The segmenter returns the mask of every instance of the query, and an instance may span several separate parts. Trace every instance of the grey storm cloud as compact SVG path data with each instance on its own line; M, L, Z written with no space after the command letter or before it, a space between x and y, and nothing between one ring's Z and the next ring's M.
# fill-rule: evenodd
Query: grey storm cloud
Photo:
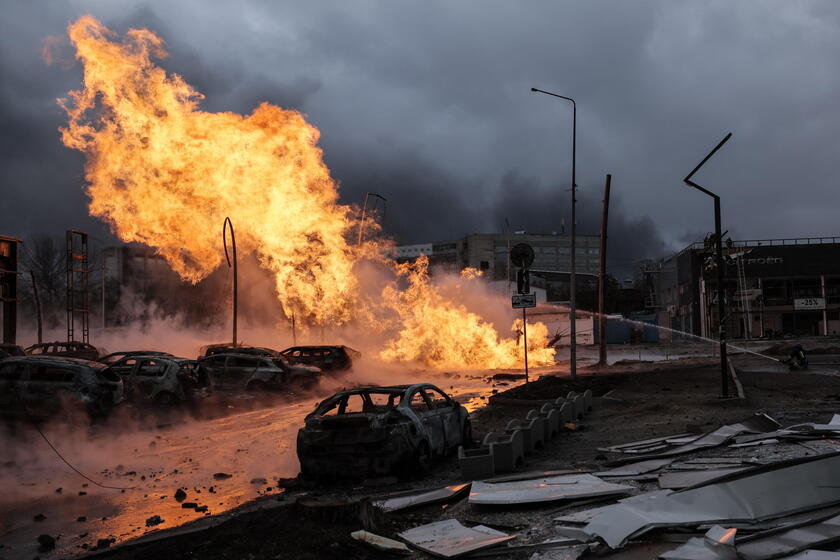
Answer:
M5 3L0 28L0 225L0 233L16 235L75 227L107 238L107 226L86 216L82 155L62 147L57 130L65 118L55 99L80 86L80 67L44 63L39 51L46 37L64 35L67 23L89 12L120 34L130 27L147 27L164 37L170 56L159 63L205 93L204 110L250 112L261 100L302 111L321 131L325 159L341 186L342 202L360 204L368 190L389 198L385 230L403 243L441 240L474 232L500 231L507 220L528 231L556 231L569 224L571 133L571 105L530 91L533 86L576 98L578 105L578 145L579 225L581 233L597 234L604 175L613 174L610 238L612 258L616 265L669 252L713 227L711 200L681 183L682 177L730 130L734 137L695 179L722 195L724 227L739 238L795 237L839 234L836 217L840 193L834 183L836 155L840 146L840 74L835 70L840 53L840 5L831 1L659 1L411 2L146 1L22 1Z

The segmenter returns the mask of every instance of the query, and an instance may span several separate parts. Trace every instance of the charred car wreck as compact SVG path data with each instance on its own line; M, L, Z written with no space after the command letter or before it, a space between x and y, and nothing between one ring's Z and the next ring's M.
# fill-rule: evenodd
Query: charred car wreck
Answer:
M226 354L222 353L203 358L197 362L212 375L214 387L224 391L239 391L243 390L251 392L278 391L309 388L317 384L321 374L321 369L311 366L290 364L281 356L272 357L255 355L232 353Z
M197 361L167 356L151 355L153 356L129 356L122 366L112 366L111 370L117 372L124 381L127 401L137 404L151 404L159 406L173 406L185 403L195 402L210 395L212 391L211 377Z
M0 412L14 416L49 416L60 412L68 406L79 406L93 417L105 416L124 399L124 386L122 380L105 366L97 362L78 359L47 356L25 356L5 359L0 366Z
M431 383L383 387L369 387L342 391L323 401L305 418L305 426L298 431L297 450L303 476L311 477L335 477L379 475L395 472L424 472L434 458L445 455L460 445L469 443L472 438L471 426L466 409Z

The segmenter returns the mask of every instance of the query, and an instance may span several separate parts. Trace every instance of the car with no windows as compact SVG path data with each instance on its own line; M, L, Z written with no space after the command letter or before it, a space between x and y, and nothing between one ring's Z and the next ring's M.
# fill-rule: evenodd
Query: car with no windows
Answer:
M401 472L424 472L434 458L443 456L472 440L471 426L467 410L433 384L422 384L381 387L366 387L342 391L321 402L305 419L305 426L298 431L297 450L303 476L310 477L335 477L379 475Z

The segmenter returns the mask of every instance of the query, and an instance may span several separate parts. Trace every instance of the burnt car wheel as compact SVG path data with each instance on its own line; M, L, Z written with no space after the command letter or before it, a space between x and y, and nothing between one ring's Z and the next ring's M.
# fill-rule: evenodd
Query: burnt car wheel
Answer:
M413 459L411 469L416 475L423 475L427 473L431 467L432 457L430 447L426 441L421 441L415 450L413 455Z
M163 407L172 407L178 405L178 398L174 394L166 392L162 392L156 396L154 401L156 406Z
M249 383L246 389L250 392L264 392L268 390L267 384L262 381L256 380Z

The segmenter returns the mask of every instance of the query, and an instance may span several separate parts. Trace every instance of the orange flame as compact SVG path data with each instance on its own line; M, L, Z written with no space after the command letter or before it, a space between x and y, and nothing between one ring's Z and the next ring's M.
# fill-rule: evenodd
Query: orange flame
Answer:
M383 292L385 299L400 316L402 328L397 338L387 342L387 347L379 355L389 361L419 361L438 368L480 367L485 368L510 368L519 365L524 359L524 349L513 339L500 339L493 326L476 314L468 311L464 306L445 299L431 285L428 273L428 258L422 254L414 263L407 263L395 266L398 274L409 279L408 289L399 290L393 284ZM529 342L529 358L534 365L553 363L554 349L545 347L548 333L545 324L537 323L530 325ZM521 326L521 321L517 319L512 330L517 331Z
M311 324L340 325L355 319L376 324L383 308L365 301L354 267L361 259L384 260L377 242L369 241L359 248L347 242L359 224L351 208L338 204L338 191L317 145L319 131L298 112L262 103L249 116L201 111L199 104L204 97L176 74L168 74L151 60L167 56L161 39L148 29L130 29L120 42L113 32L89 15L69 25L68 34L84 67L84 88L59 101L69 116L68 127L60 129L64 145L85 153L90 213L108 222L120 240L151 245L183 279L196 284L221 264L221 223L229 216L236 228L238 248L256 254L262 266L274 273L276 293L286 315ZM403 293L391 285L384 292L387 315L395 312L401 321L397 337L389 342L381 357L394 360L419 360L437 366L510 367L518 363L521 350L513 339L500 340L490 323L435 294L428 281L426 260L413 267L396 267L398 274L409 278L410 286ZM549 361L553 350L538 348L548 337L536 324L532 328L536 363Z

